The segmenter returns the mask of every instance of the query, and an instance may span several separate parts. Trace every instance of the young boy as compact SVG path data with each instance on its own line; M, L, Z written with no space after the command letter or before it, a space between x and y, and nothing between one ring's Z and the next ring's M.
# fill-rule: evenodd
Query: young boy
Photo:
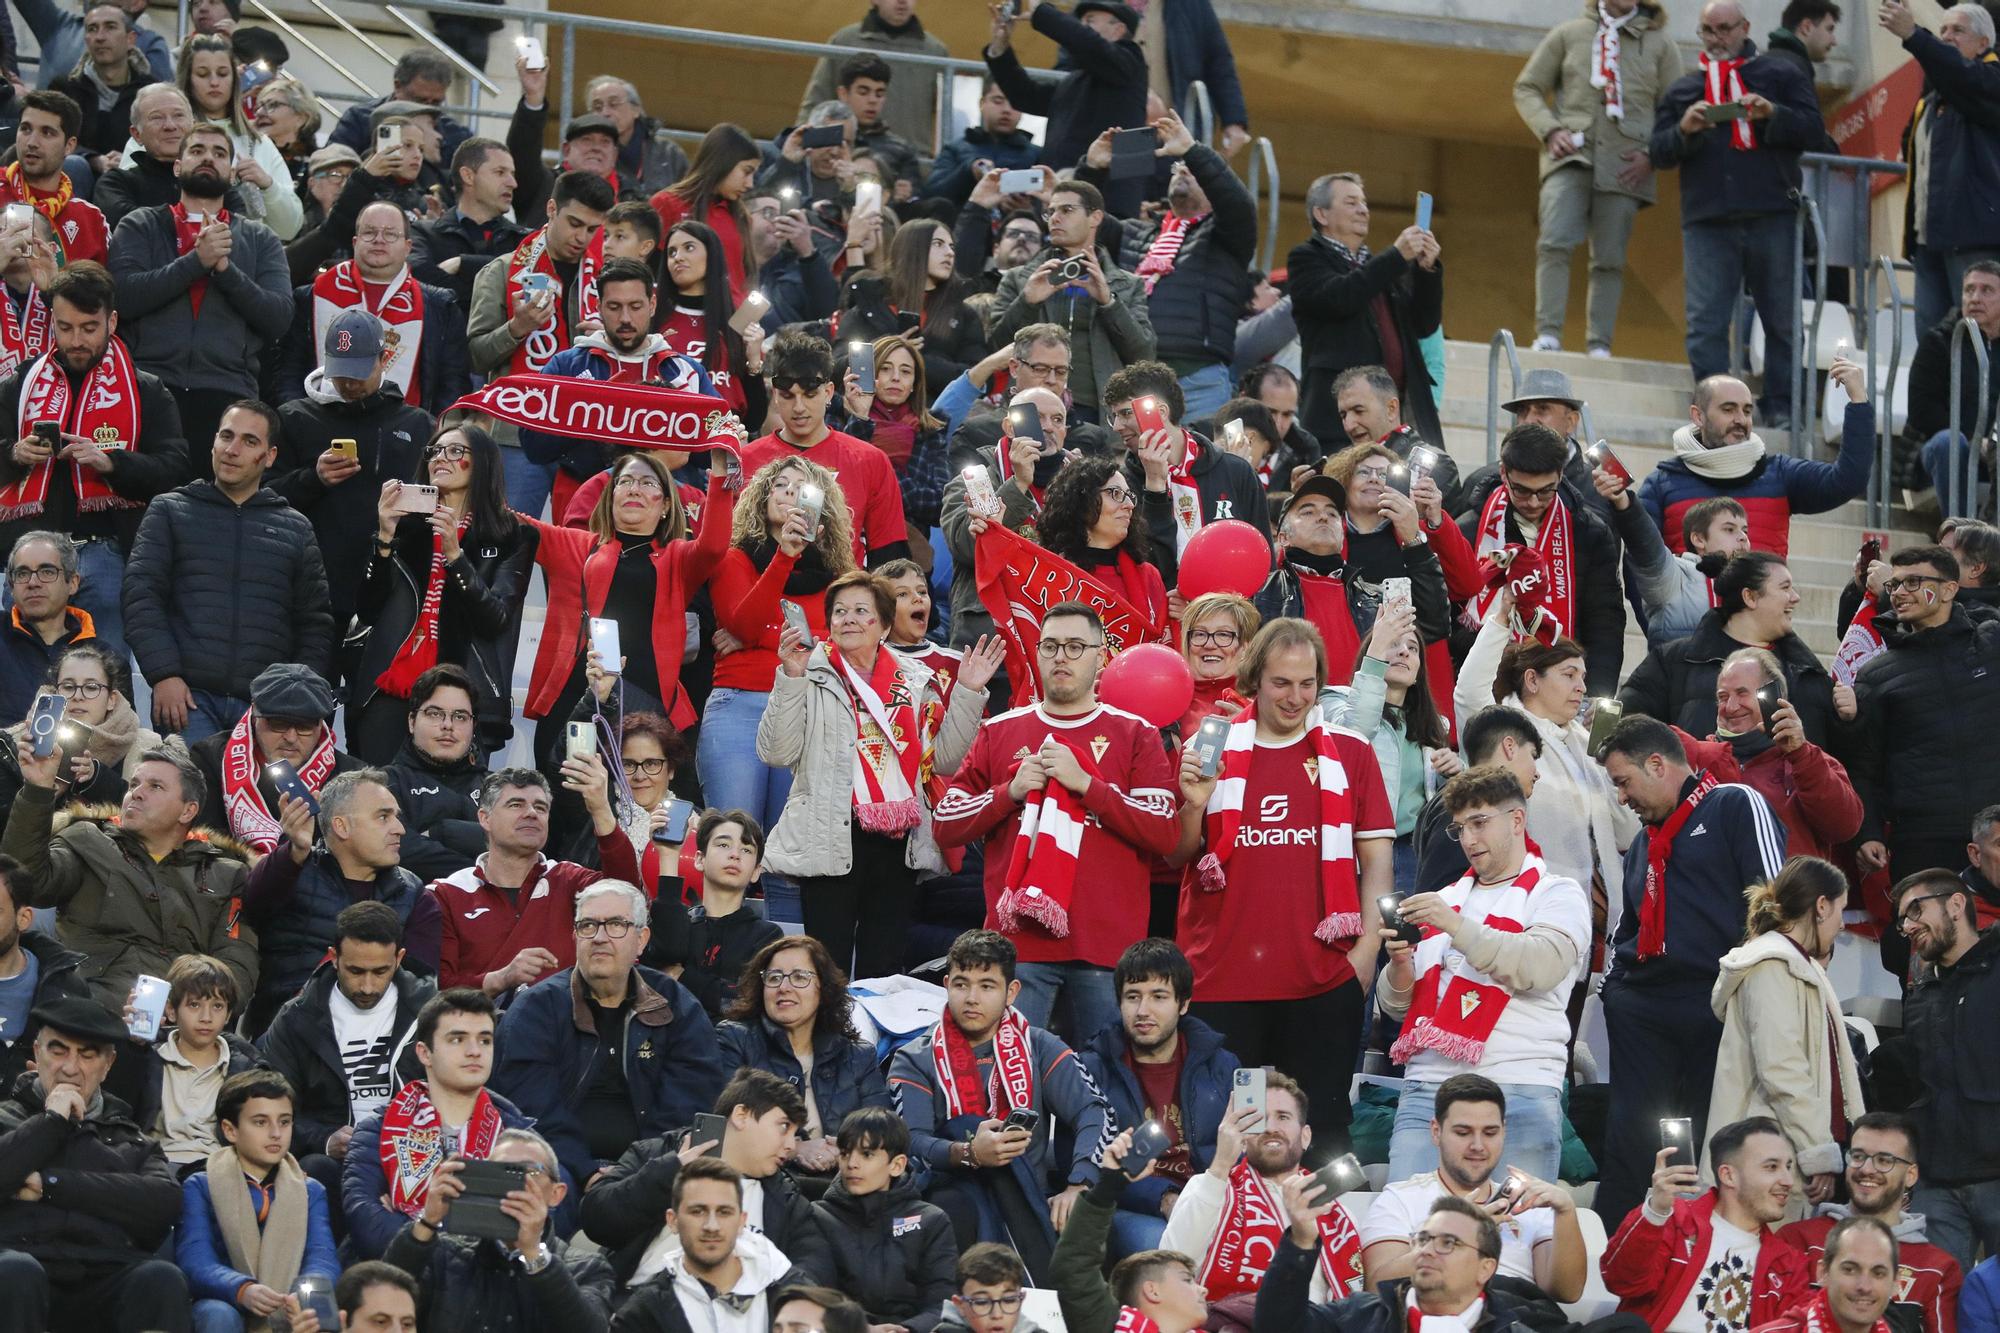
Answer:
M604 226L603 249L605 260L626 259L650 265L658 278L658 264L654 257L662 238L662 224L658 213L644 199L634 199L615 205L607 215Z
M712 1020L719 1021L736 999L743 968L766 944L783 936L781 928L744 904L745 893L761 867L765 838L762 828L747 811L707 811L695 826L696 868L702 879L700 902L685 910L665 894L657 896L651 913L656 939L666 917L685 911L684 944L680 950L681 969L665 968L698 997ZM661 942L661 957L674 952L671 940Z
M1041 1333L1036 1324L1022 1312L1028 1275L1018 1255L1009 1246L995 1242L980 1242L963 1251L956 1268L954 1291L937 1327L937 1333Z
M329 1291L340 1271L324 1188L304 1175L290 1155L294 1109L294 1092L282 1074L255 1068L226 1079L215 1098L215 1126L226 1144L206 1160L206 1170L187 1177L183 1186L183 1213L176 1235L175 1261L186 1276L193 1305L193 1327L202 1333L245 1329L253 1317L259 1321L280 1310L300 1279L309 1277Z
M931 627L932 594L921 567L914 560L898 559L883 564L876 572L891 583L896 595L896 614L887 638L888 646L901 654L915 659L931 669L937 678L945 705L949 705L950 693L962 663L962 654L926 637Z
M226 1029L241 997L233 974L225 963L209 955L187 954L176 958L167 971L169 990L161 1037L146 1055L146 1082L139 1106L139 1123L161 1143L164 1154L183 1179L200 1170L219 1146L215 1116L218 1092L226 1079L261 1064L254 1046Z
M954 1293L958 1252L950 1221L941 1209L924 1202L909 1173L910 1130L898 1114L889 1108L865 1107L848 1114L838 1132L839 1176L813 1208L833 1251L835 1285L862 1304L871 1325L900 1325L909 1333L928 1333L941 1318L943 1302Z

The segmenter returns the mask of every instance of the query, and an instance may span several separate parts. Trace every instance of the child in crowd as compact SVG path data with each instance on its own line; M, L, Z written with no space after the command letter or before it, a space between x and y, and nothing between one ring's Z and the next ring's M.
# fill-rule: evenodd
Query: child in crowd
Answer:
M262 1064L253 1044L226 1030L241 1000L234 974L222 961L208 955L186 954L176 958L167 971L169 990L160 1039L145 1054L145 1082L138 1109L140 1126L161 1142L163 1152L183 1180L199 1171L221 1145L216 1126L217 1097L226 1079Z
M696 867L701 877L700 900L689 908L658 895L651 913L657 962L647 959L648 965L662 965L701 1001L711 1020L719 1022L736 999L745 966L768 944L784 935L782 929L745 903L745 893L761 870L765 839L763 828L744 810L712 811L704 813L695 828Z
M847 1115L838 1132L839 1176L813 1208L833 1253L836 1286L863 1305L871 1325L899 1325L909 1333L929 1333L943 1315L943 1303L954 1294L958 1252L950 1221L941 1209L924 1201L909 1172L910 1130L895 1110L866 1106Z

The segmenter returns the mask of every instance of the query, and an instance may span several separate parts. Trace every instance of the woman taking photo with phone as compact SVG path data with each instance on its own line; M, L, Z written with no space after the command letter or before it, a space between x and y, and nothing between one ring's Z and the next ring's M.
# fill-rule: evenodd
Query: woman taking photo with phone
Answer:
M753 321L742 334L731 324L737 305L730 293L728 264L716 231L705 223L687 219L668 228L664 243L667 290L661 293L663 306L658 330L670 350L698 362L708 370L718 393L745 421L762 421L768 408L768 394L763 382L763 328Z
M712 127L702 139L686 176L653 195L649 202L660 217L664 233L686 218L712 227L726 259L731 307L740 304L755 274L756 262L746 240L750 229L741 199L750 191L763 156L754 138L739 126L725 122Z
M831 582L823 595L829 640L810 647L794 625L779 635L780 668L757 732L757 755L766 763L791 769L794 781L765 853L768 867L798 882L806 933L826 943L837 965L854 960L854 976L877 977L900 973L906 965L905 944L920 875L944 873L945 862L931 830L931 810L937 775L954 773L969 750L985 711L986 687L1003 659L998 639L985 638L965 651L948 710L930 668L884 644L896 610L894 588L877 575L854 570Z
M407 738L410 691L424 671L444 661L463 667L475 684L476 752L482 759L503 747L511 736L513 666L530 569L539 543L535 531L519 523L505 501L498 445L487 432L473 425L436 431L424 450L424 475L437 494L432 512L412 512L418 488L394 479L383 484L378 501L376 533L356 597L356 620L368 629L347 687L346 750L368 764L392 763Z
M938 524L947 471L944 423L928 411L927 375L915 345L904 337L892 335L877 339L868 351L873 363L872 390L867 389L855 366L855 349L850 345L841 406L845 410L828 423L855 438L874 443L889 459L900 484L905 517L913 532L926 534Z
M129 701L130 675L122 659L115 661L96 641L73 642L55 662L45 686L35 699L54 695L63 701L57 745L69 758L67 770L58 774L62 803L117 803L125 794L130 773L144 754L165 744L161 736L143 724ZM0 807L10 807L22 784L16 748L0 744ZM7 729L17 742L25 735L26 722Z

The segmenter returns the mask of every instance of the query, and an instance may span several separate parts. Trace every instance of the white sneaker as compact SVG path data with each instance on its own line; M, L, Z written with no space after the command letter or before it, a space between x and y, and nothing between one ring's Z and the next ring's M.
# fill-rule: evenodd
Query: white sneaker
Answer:
M1561 341L1555 336L1544 334L1538 336L1531 345L1531 351L1561 351Z
M1607 346L1592 346L1587 349L1587 355L1593 359L1611 359L1612 353Z

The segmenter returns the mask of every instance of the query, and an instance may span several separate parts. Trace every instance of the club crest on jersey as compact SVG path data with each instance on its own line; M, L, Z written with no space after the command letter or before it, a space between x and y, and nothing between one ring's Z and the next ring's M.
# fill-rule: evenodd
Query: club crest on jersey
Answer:
M1481 995L1475 991L1469 990L1460 998L1461 1019L1468 1018L1481 1003Z
M1095 760L1101 764L1108 749L1108 736L1098 735L1091 738L1089 747Z
M1318 780L1319 757L1311 754L1302 761L1303 767L1311 783L1317 786Z

